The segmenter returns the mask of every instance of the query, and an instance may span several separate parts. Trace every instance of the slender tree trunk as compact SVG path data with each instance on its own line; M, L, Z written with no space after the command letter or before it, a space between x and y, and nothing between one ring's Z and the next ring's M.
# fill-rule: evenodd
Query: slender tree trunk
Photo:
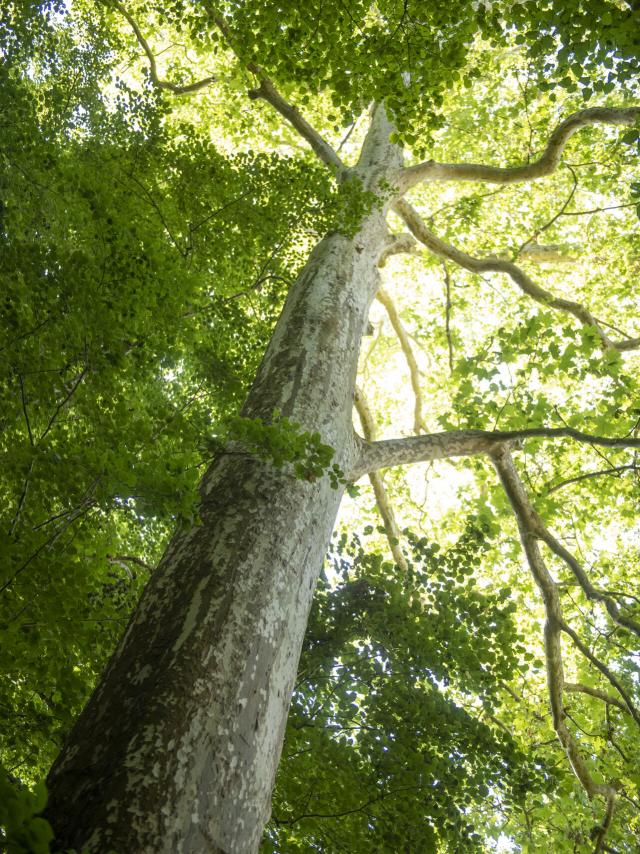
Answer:
M324 477L311 484L246 454L224 453L215 461L201 482L201 525L175 535L159 565L100 684L77 723L49 778L50 800L47 812L60 847L122 854L196 852L255 853L270 812L271 794L310 603L342 495ZM320 434L335 450L335 461L345 470L352 469L358 450L351 412L360 340L378 284L377 263L386 235L384 208L370 213L354 239L332 232L317 245L291 291L242 413L270 420L274 409ZM388 127L381 117L373 123L358 169L368 186L398 160L388 143Z

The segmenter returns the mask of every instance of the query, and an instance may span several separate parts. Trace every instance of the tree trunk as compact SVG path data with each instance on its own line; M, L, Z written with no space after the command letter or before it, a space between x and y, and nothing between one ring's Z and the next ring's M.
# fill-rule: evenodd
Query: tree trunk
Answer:
M46 814L62 848L123 854L193 852L243 854L256 851L270 811L270 802L296 670L313 592L342 495L324 477L310 484L245 453L222 453L200 483L202 524L175 535L145 592L118 649L49 776L50 799ZM269 420L275 408L307 429L317 430L335 450L335 460L345 471L353 468L359 445L352 427L352 404L360 340L378 284L377 262L386 237L385 205L369 214L354 239L332 232L317 245L290 293L242 414ZM370 131L357 172L369 188L399 159L388 142L388 127L381 110Z

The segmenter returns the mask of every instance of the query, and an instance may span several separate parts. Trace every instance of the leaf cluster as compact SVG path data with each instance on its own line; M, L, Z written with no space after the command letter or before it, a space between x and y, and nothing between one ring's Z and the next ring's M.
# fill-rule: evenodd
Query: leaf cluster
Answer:
M214 437L209 437L206 444L208 449L216 453L225 452L229 443L237 444L245 451L255 455L260 459L270 462L275 468L280 469L289 463L296 478L312 482L326 475L329 479L332 488L336 489L346 482L344 474L338 465L331 463L334 455L334 449L322 442L320 433L302 430L301 425L275 411L270 423L265 423L261 418L249 418L237 415L229 418L219 426Z
M409 534L411 558L408 574L403 575L380 554L365 548L363 537L343 535L331 545L324 582L315 600L303 651L276 789L272 822L263 845L264 851L334 850L337 844L351 851L482 850L481 820L470 824L470 811L486 803L490 791L504 809L521 802L527 791L546 791L549 781L541 765L530 762L513 739L493 724L501 685L513 675L519 658L518 634L507 589L494 594L479 589L473 575L490 541L487 531L471 518L459 539L447 549Z
M49 854L53 833L48 823L37 815L44 810L47 798L45 783L38 783L32 791L25 787L20 788L11 782L5 769L0 767L0 845L7 854Z

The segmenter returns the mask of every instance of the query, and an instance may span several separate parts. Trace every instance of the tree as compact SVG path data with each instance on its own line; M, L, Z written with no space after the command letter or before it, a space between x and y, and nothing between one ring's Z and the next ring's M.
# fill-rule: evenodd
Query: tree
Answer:
M220 134L246 133L243 98L267 105L256 131L303 139L322 166L247 155L234 162L205 143L190 105L160 108L120 81L121 114L109 114L109 99L89 88L90 135L76 112L39 140L57 182L79 174L80 192L52 238L41 237L56 215L48 211L33 225L43 194L32 172L10 187L10 247L23 278L15 276L10 312L25 304L25 267L53 300L73 294L87 313L114 312L97 349L80 322L57 380L53 409L34 417L40 379L28 380L25 351L10 360L13 399L19 402L20 488L13 493L9 532L39 530L63 519L34 550L21 543L2 591L11 591L76 519L111 502L128 509L137 481L126 491L128 461L82 454L85 467L98 473L73 493L69 511L51 500L44 520L26 519L27 496L62 459L50 436L71 409L108 435L136 425L135 385L126 371L157 372L156 349L172 356L164 368L171 382L195 368L185 355L202 343L206 325L184 336L173 318L200 315L211 300L209 277L237 275L254 251L286 243L290 259L298 248L283 225L326 231L290 284L286 255L261 269L254 286L274 285L271 307L249 320L223 302L214 309L223 342L214 374L233 373L233 358L253 359L238 341L237 323L245 324L253 341L265 339L281 295L287 298L239 416L207 442L213 460L201 480L197 520L188 497L171 498L171 511L183 520L146 586L123 639L50 774L48 813L60 846L105 850L256 851L269 814L272 788L311 600L345 486L369 472L397 566L406 576L416 564L402 550L380 469L441 458L489 458L497 470L505 498L485 502L498 516L510 508L544 606L546 670L554 731L585 794L605 804L592 844L603 851L621 786L602 780L568 721L565 694L574 691L639 723L628 638L639 632L632 594L612 569L596 580L545 520L561 508L546 496L536 503L515 460L524 447L557 481L570 462L581 485L606 474L580 469L581 446L610 449L606 475L637 470L627 450L637 448L634 382L621 363L640 341L616 329L625 320L604 304L612 289L584 297L542 287L540 259L565 260L574 199L590 196L597 210L636 203L612 199L612 187L636 145L639 108L630 104L639 49L629 28L638 11L605 3L497 8L340 4L303 10L266 6L77 7L75 23L39 27L30 16L10 11L5 37L20 73L8 76L10 95L40 125L47 110L34 94L14 33L37 43L40 76L52 78L57 60L68 69L81 52L87 81L107 80L116 48L142 56L148 89L178 97L222 92L235 101ZM439 431L425 428L418 363L393 301L380 288L380 268L394 253L414 253L421 244L443 265L448 297L443 343L449 349L455 420L442 411ZM351 425L360 344L377 293L397 331L415 390L414 436L376 441L364 394L356 397L364 438ZM475 106L496 119L489 133L512 133L514 114L529 106L527 90L491 106L491 64L497 56L509 72L506 92L526 67L530 84L550 91L527 117L529 138L545 129L527 163L510 136L498 148L513 166L471 163L464 155L483 146L459 136L460 162L421 158L451 144L452 113L464 126ZM475 274L501 274L541 309L522 317L507 316L455 366L455 337L450 321L451 264ZM466 233L474 243L485 186L516 187L558 173L562 161L570 178L566 198L556 209L531 202L530 236L501 257L499 222L489 254L456 248ZM197 244L229 202L228 190L237 179L245 183L227 231L244 226L248 250L223 236L212 251ZM439 187L470 183L474 190L441 200L457 214L443 240L417 209L431 206ZM595 397L570 413L550 412L550 380L559 371L566 373L562 389L589 387ZM161 69L150 39L158 33L193 46L198 77L172 55ZM577 608L590 603L603 606L585 641L561 600L570 580L577 585ZM563 678L562 636L601 676L569 683ZM498 404L505 366L536 368L537 380ZM368 117L354 132L360 153L343 158L327 138L365 111ZM589 171L562 158L591 128L598 165ZM52 323L46 315L12 319L16 341L42 347L36 332ZM207 404L224 412L227 382L218 401L209 387L188 427L201 437L206 431ZM272 209L286 212L276 235L255 214L267 185ZM151 431L141 452L156 460L149 486L158 493L157 460L168 451ZM99 260L83 250L97 223L109 246ZM99 305L82 298L87 275L110 293ZM87 377L101 370L100 394L81 400L76 395ZM189 482L177 476L194 459L189 454L165 475L170 491ZM622 655L597 649L597 634L612 629ZM113 607L114 581L83 592ZM106 551L98 559L131 571L131 555ZM571 573L558 583L539 542ZM164 424L172 418L161 396L145 403ZM615 310L624 316L630 297L624 282L615 291ZM489 541L495 521L485 505L478 530ZM138 312L134 337L122 336L121 319ZM10 610L12 624L29 606L23 591ZM558 91L566 97L558 123L551 122ZM99 187L91 181L95 163L107 159ZM117 292L123 270L133 293ZM133 600L136 586L123 583L118 590ZM173 270L166 270L167 243L173 244ZM412 150L416 162L404 166L403 145ZM59 701L53 694L39 699L54 710ZM539 243L544 233L557 234L557 244ZM307 107L315 122L305 119L294 103ZM636 781L625 772L625 798ZM11 156L26 142L16 134ZM15 222L19 198L27 214ZM599 106L581 107L596 92ZM146 524L144 503L133 511ZM201 252L195 275L188 263ZM420 611L421 593L408 596ZM122 145L134 131L137 145ZM135 185L137 201L124 200Z

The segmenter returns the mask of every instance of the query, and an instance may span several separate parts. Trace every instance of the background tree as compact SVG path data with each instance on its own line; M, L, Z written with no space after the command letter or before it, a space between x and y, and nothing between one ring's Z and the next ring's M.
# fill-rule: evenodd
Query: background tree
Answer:
M155 654L136 648L137 665L121 651L120 689L104 688L111 710L93 704L109 754L101 751L89 716L75 733L76 769L54 777L52 816L65 844L169 847L250 850L257 842L279 748L269 741L258 764L261 803L242 789L250 773L234 774L237 745L218 763L221 789L234 780L233 811L209 818L216 794L204 793L193 820L189 786L203 786L210 730L172 746L159 740L138 751L143 726L188 731L203 703L196 663L211 643L201 582L211 565L194 558L193 542L209 542L220 510L203 503L198 526L192 491L199 467L216 455L209 477L251 513L260 492L274 518L260 518L261 548L281 585L292 509L276 510L284 489L305 529L307 579L318 573L308 543L321 556L344 481L369 471L397 568L383 562L375 530L340 545L336 572L319 593L301 669L267 849L386 850L486 845L491 833L564 850L633 846L638 673L630 640L638 630L629 578L637 563L637 533L633 529L636 408L632 361L637 339L617 328L635 308L630 289L637 250L631 164L638 132L607 130L608 125L632 126L638 110L629 106L637 63L633 9L599 3L510 9L506 25L498 8L342 5L328 9L139 7L9 8L4 21L3 115L19 117L4 129L3 272L6 283L5 413L7 572L3 583L6 765L27 780L47 763L98 674L172 526L193 544L181 566L167 557L153 584L175 572L180 579L165 615L137 625ZM358 338L382 263L412 286L378 293L389 322L378 319L362 363L381 426L390 436L394 406L410 406L409 438L372 444L376 428L362 392L356 397L366 444L353 442L348 424ZM415 513L416 483L380 479L381 466L466 454L457 506ZM303 268L242 420L223 421L244 396L286 293ZM396 334L415 398L412 405L387 387L381 369L394 353L387 329ZM284 642L288 669L279 677L257 657L267 687L293 678L308 594L295 609L298 639ZM400 542L387 488L407 521L427 535ZM239 687L248 656L238 648L236 671L217 671L230 690ZM182 706L159 723L163 681ZM523 576L515 520L543 606ZM280 726L257 703L256 720L271 740ZM431 253L404 265L389 255L416 249L416 239ZM550 720L537 637L543 614ZM168 665L163 650L181 640L189 656ZM413 149L416 165L402 168L398 143ZM108 808L115 820L108 842L98 836ZM573 486L576 519L557 498ZM231 562L223 598L240 587ZM178 773L190 811L171 792ZM224 712L234 723L243 717L227 698ZM497 468L503 492L483 460L488 454ZM268 576L257 574L254 591L264 592ZM303 373L289 392L291 365ZM353 129L339 149L340 124ZM549 176L541 194L530 181ZM305 254L326 233L305 268ZM285 714L286 686L276 706ZM246 590L237 612L247 615Z

